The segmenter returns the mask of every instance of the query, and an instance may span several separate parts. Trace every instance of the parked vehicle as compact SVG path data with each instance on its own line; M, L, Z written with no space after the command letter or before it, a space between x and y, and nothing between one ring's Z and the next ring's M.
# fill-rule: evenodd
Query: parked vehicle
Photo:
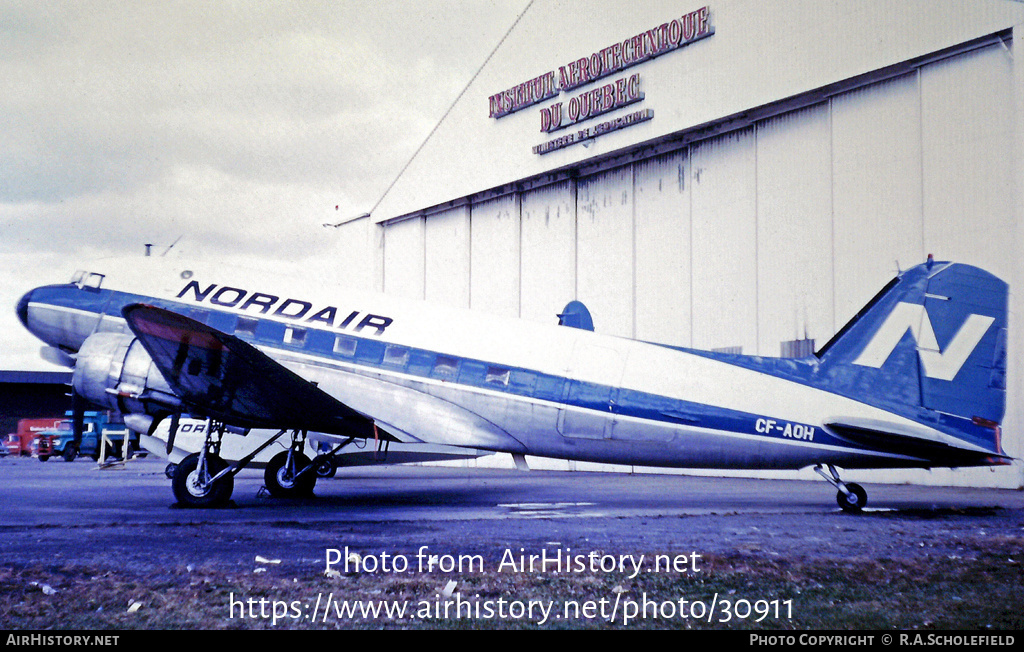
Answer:
M65 413L68 418L58 421L54 428L39 432L36 443L36 454L40 461L47 461L50 457L59 455L67 462L73 461L80 455L86 455L98 461L101 455L106 456L122 457L125 438L127 436L132 450L139 450L138 435L130 431L124 424L121 417L118 413L87 411L83 413L83 427L80 441L75 441L72 412Z
M39 432L54 429L62 420L58 417L50 417L46 418L35 418L21 419L18 423L17 432L8 434L3 442L6 453L15 456L31 456L33 452L33 446Z

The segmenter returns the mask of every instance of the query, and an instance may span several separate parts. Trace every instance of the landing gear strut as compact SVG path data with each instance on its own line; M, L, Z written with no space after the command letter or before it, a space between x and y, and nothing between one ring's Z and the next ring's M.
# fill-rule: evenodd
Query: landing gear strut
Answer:
M179 505L187 507L216 507L229 503L232 492L234 476L251 462L259 453L279 439L287 430L282 429L233 466L220 457L220 448L225 424L208 420L206 439L201 450L186 457L173 469L172 488ZM303 453L307 436L306 431L293 430L288 450L275 455L267 465L264 476L266 488L273 497L290 498L311 496L318 476L329 477L335 469L334 455L342 448L352 442L350 438L325 455L321 455L312 461Z
M839 506L848 513L860 513L867 502L867 493L858 483L846 483L841 480L837 471L833 465L817 465L813 469L827 481L838 489L836 498ZM824 472L827 467L828 473Z
M306 440L306 431L293 431L291 444L288 450L277 454L270 461L265 470L264 478L267 489L273 497L290 498L311 496L318 476L317 468L303 452Z
M235 475L244 468L263 450L284 434L287 430L281 430L258 447L251 453L232 466L220 457L220 448L225 424L208 420L205 443L198 453L193 453L185 458L173 469L172 488L179 505L187 507L218 507L229 503L233 489L233 480Z
M175 468L172 480L173 492L180 505L188 507L211 507L222 506L228 502L233 491L233 474L227 473L229 465L219 456L224 425L209 421L206 438L200 451L184 458Z
M343 442L339 444L328 452L318 454L312 461L317 476L321 478L331 478L335 476L338 466L336 455L345 447L355 441L355 437L350 437Z

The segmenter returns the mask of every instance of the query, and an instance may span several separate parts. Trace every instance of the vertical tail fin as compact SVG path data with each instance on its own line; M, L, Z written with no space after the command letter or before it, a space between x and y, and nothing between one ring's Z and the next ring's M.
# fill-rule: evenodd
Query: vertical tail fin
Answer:
M898 405L909 413L919 413L923 409L955 417L949 421L961 424L955 429L977 434L979 427L992 433L985 446L998 453L998 426L1005 412L1008 284L985 271L965 264L931 261L908 270L894 279L818 352L821 371L828 375L829 383L844 393L874 404Z

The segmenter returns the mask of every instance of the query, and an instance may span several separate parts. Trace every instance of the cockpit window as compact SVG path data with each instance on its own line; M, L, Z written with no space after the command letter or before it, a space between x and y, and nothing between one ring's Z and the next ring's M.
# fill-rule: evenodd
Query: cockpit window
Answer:
M75 285L80 289L86 287L99 290L106 275L81 270L77 270L73 275L71 280L71 284Z

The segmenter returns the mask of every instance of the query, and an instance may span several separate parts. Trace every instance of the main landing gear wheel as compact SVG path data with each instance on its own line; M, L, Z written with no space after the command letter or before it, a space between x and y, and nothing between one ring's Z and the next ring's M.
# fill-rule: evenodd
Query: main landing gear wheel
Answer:
M266 487L272 496L282 498L291 498L311 496L316 482L317 476L315 469L311 468L311 462L306 455L292 451L284 451L274 456L266 466L264 478Z
M333 456L329 454L315 456L313 460L314 469L318 477L323 478L331 478L335 476L337 469L337 464Z
M182 460L176 467L172 481L173 492L180 505L191 507L211 507L224 505L228 502L233 491L233 475L227 474L215 481L213 479L219 472L227 468L227 463L217 455L207 453L205 457L205 465L200 468L200 453L193 453Z
M837 493L837 504L845 511L851 513L860 513L867 501L867 496L866 492L859 484L853 483L844 483L845 487L849 493L849 496L840 489Z

